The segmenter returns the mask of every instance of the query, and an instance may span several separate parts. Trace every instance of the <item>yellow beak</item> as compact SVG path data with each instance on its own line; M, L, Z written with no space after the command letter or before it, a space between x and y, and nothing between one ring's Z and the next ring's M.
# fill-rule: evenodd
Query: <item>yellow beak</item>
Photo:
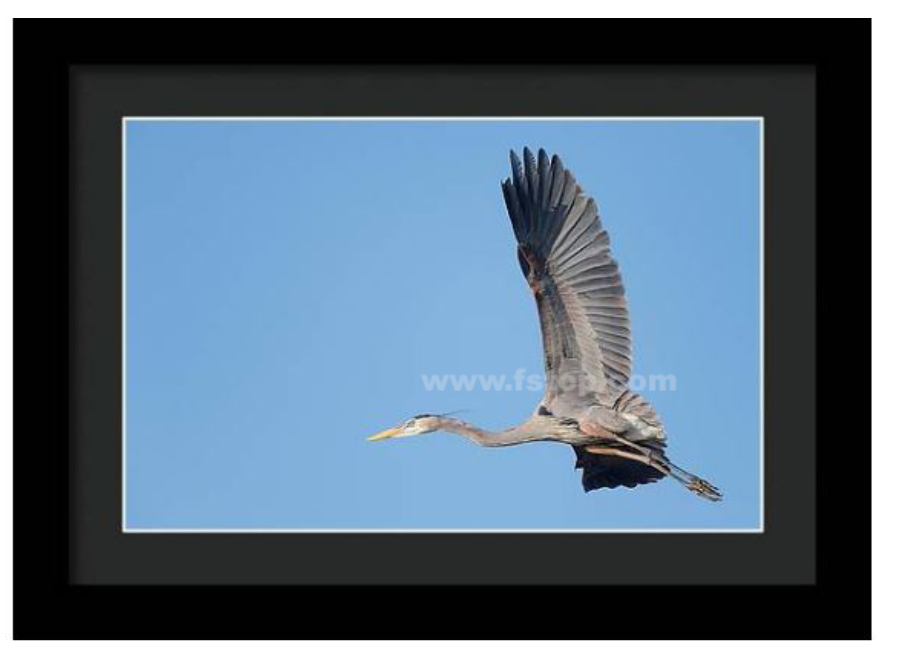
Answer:
M377 441L396 436L401 433L400 428L396 427L391 428L371 436L366 439L369 441Z

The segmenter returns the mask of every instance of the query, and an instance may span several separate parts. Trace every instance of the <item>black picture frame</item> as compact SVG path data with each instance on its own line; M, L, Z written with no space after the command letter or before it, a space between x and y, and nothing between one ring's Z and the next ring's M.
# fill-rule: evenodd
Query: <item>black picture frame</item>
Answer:
M845 285L845 272L866 267L870 221L871 26L869 21L596 22L564 27L564 49L500 37L510 33L526 35L535 23L512 30L489 23L423 25L397 40L352 38L354 50L323 50L327 32L346 35L347 26L312 22L273 23L166 21L14 21L15 200L15 424L14 463L15 635L20 638L334 638L338 637L401 638L862 638L870 636L870 427L866 409L865 358L855 346L868 344L865 283ZM359 72L365 84L346 85L330 111L341 114L354 93L367 114L393 114L399 89L442 74L449 85L481 76L544 80L545 95L532 100L524 114L552 113L562 106L550 86L558 69L576 75L610 71L628 91L607 102L618 107L650 85L645 72L666 70L672 79L691 70L693 85L709 84L730 72L763 71L762 80L785 71L809 72L814 81L815 159L792 171L770 154L769 180L783 173L794 182L815 178L815 200L796 197L791 213L816 217L806 234L784 232L766 253L777 275L766 281L782 303L781 314L766 313L768 326L790 328L790 342L767 342L766 364L782 374L769 381L777 400L793 397L795 408L815 408L814 416L784 419L775 436L796 442L809 430L813 445L785 461L766 459L770 478L798 483L815 474L814 490L796 485L770 502L770 514L792 505L789 518L812 528L812 551L796 533L776 544L736 546L706 538L659 537L631 544L648 572L662 574L665 555L700 551L709 568L733 550L759 551L771 568L780 557L794 576L789 583L772 583L759 572L734 585L708 579L698 586L675 578L636 585L512 580L535 551L502 575L499 562L491 584L473 582L463 574L477 568L477 555L508 546L487 539L472 546L435 536L408 546L375 537L360 550L321 544L316 559L339 558L344 573L369 573L356 564L403 549L408 567L460 549L462 557L444 562L457 584L399 583L387 577L337 583L275 584L275 576L215 581L222 571L260 573L258 566L290 559L292 545L255 536L188 536L172 543L163 536L130 556L144 571L143 584L128 584L128 577L79 575L85 550L131 550L134 541L89 542L112 532L102 501L87 492L106 455L84 451L83 423L95 407L118 413L113 393L100 382L84 378L84 341L116 340L115 308L96 303L90 287L111 284L89 249L114 247L116 235L92 232L85 243L84 204L97 216L120 200L115 177L106 194L83 175L85 158L100 157L103 141L83 140L78 92L85 72L125 81L130 72L162 66L180 73L179 97L191 95L187 80L299 67L325 81L349 70ZM173 584L153 569L177 564L189 553L210 565L194 584ZM447 95L440 114L462 114L488 97L492 82L479 87L483 100ZM547 534L533 547L546 552L580 547ZM590 611L610 600L617 611L613 623L591 621ZM243 94L220 114L253 114L253 97ZM681 102L684 114L692 96L687 89L670 84L664 102ZM420 611L413 623L393 624L391 610L412 607ZM114 569L115 555L104 553L90 562ZM398 85L385 82L386 71L405 71ZM465 33L463 58L452 34ZM103 87L94 87L90 97L103 103ZM725 565L753 574L748 562ZM590 556L583 558L583 568L603 562ZM463 610L464 623L444 621ZM656 613L625 613L647 605ZM657 114L657 106L644 104L644 114ZM847 394L851 413L839 413ZM789 193L773 185L769 195Z

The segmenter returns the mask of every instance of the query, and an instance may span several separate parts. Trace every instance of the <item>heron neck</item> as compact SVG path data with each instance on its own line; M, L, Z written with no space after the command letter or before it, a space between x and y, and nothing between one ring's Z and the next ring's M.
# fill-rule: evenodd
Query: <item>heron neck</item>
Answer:
M525 424L507 429L499 432L492 432L454 418L445 417L439 428L444 431L465 436L483 446L506 446L541 440L545 438L544 432L536 432Z

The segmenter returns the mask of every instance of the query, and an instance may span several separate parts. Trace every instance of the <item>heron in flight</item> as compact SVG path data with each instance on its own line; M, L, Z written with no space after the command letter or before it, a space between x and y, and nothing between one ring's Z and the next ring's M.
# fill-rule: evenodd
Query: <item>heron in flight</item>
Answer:
M660 416L645 398L629 389L632 359L629 310L618 266L611 253L608 234L602 224L595 201L586 195L556 154L550 159L541 148L537 158L525 147L522 164L514 150L510 153L511 177L502 182L502 190L515 235L519 262L537 305L544 350L545 394L534 413L524 423L499 432L486 431L449 415L423 414L370 437L369 441L443 431L462 435L485 447L502 447L537 441L552 441L570 444L576 453L575 468L581 469L584 491L652 483L668 476L703 498L715 501L722 499L720 491L708 482L674 465L665 455L667 437Z

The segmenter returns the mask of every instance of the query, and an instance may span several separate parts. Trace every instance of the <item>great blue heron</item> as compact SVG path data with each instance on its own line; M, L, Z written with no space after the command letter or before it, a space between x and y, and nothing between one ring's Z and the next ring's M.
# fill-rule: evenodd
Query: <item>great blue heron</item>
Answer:
M540 148L537 161L526 147L522 164L513 149L510 154L512 176L501 184L504 198L518 244L517 253L524 274L536 300L543 339L546 392L532 416L522 424L497 432L486 431L449 415L419 415L368 439L375 440L443 431L463 435L486 447L510 446L535 441L555 441L570 444L576 453L575 468L581 468L584 491L621 486L630 488L669 476L700 496L717 502L723 496L712 484L674 465L665 455L666 437L662 420L646 399L628 389L632 364L629 310L622 281L594 200L586 195L556 154L551 158Z

